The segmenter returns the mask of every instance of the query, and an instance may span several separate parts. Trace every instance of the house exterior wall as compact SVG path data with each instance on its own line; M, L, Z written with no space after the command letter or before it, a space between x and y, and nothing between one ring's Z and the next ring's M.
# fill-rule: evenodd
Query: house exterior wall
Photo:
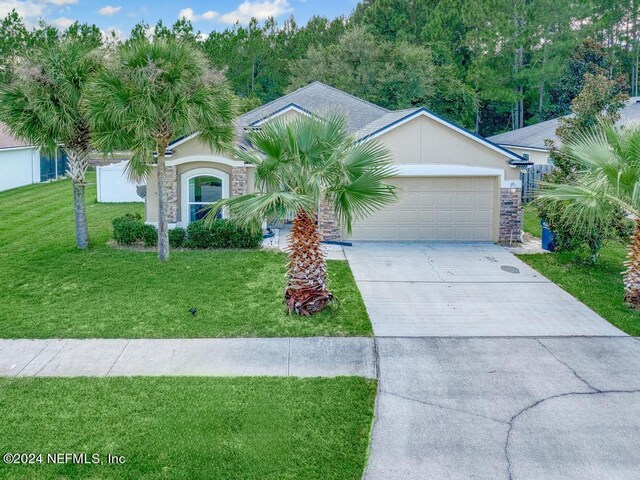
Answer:
M408 165L447 165L461 167L460 171L480 167L501 172L496 177L495 201L496 209L494 232L494 240L503 243L519 240L522 220L519 185L520 177L520 168L515 168L509 165L505 156L471 139L432 119L423 116L414 119L379 136L375 139L391 151L394 163L398 165L399 170ZM330 215L320 214L320 227L325 239L335 239L345 235L332 223L336 220Z
M36 148L21 148L19 149L4 149L0 150L0 191L7 190L31 184L40 182L40 157Z
M461 134L434 120L424 116L420 116L381 135L375 139L385 145L392 153L394 163L399 164L442 165L457 165L473 167L482 167L503 169L506 180L519 180L519 169L509 166L505 156L478 142Z
M495 198L496 211L494 229L497 242L507 242L519 239L522 213L518 188L520 169L510 166L505 156L483 144L477 142L428 117L420 116L375 138L391 151L394 163L401 169L443 166L457 171L456 176L480 176L488 174L477 171L483 169L496 179ZM254 167L234 163L230 154L213 152L196 138L195 138L177 147L169 163L168 173L169 207L169 223L182 225L181 210L181 176L193 169L210 168L219 170L229 175L226 195L233 196L254 192ZM322 204L319 213L319 227L324 239L337 239L344 236L333 215L331 209ZM158 223L157 178L155 170L150 173L147 185L146 220L150 223ZM283 114L293 119L300 114L294 111ZM401 174L405 176L423 176L424 174ZM231 164L219 163L223 160Z
M167 187L169 200L168 213L168 221L170 224L181 223L183 220L180 205L180 201L182 194L180 180L183 174L188 173L189 171L201 168L209 168L219 170L227 174L231 177L233 167L218 162L200 161L190 162L174 166L167 166ZM147 178L146 208L146 222L153 224L158 223L158 193L157 172L154 167ZM231 194L230 188L227 194Z

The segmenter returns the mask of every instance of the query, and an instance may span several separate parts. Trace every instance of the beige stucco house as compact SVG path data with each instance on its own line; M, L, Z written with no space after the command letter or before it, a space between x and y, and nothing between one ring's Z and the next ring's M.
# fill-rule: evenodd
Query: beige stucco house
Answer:
M398 202L369 217L355 222L350 238L354 240L401 241L482 241L507 242L518 239L521 231L520 170L532 162L423 108L390 111L323 84L315 82L241 116L237 119L238 141L243 142L243 133L275 118L292 118L299 115L324 115L328 112L338 112L345 115L349 129L358 141L378 141L389 149L397 166L397 174L390 182L399 187ZM202 205L224 198L254 191L253 167L242 163L228 153L212 151L198 140L198 135L194 134L171 143L169 147L170 157L168 161L169 221L172 226L185 226L199 217ZM157 224L158 203L156 174L152 172L147 182L146 219L148 223ZM320 215L320 226L326 239L346 238L345 233L333 220L332 215L323 209Z

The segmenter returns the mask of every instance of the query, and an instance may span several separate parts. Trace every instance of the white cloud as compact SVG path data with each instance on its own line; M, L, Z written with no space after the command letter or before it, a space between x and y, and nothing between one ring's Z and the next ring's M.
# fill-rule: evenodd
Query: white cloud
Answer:
M201 18L207 20L212 20L218 17L220 15L216 12L211 10L206 12L201 15Z
M37 17L41 16L44 12L45 7L42 3L31 1L8 0L6 1L0 1L0 16L4 17L10 13L14 8L18 14L24 18Z
M224 14L219 18L223 23L232 24L237 22L245 24L249 22L253 17L259 20L265 20L270 17L277 17L285 13L289 13L293 11L287 0L267 0L254 2L246 0L235 10Z
M69 5L78 3L78 0L40 0L42 4L43 3L46 3L54 5L59 6Z
M98 10L98 14L106 16L111 16L116 14L121 11L122 7L118 6L119 7L114 7L110 5L108 5Z
M51 24L57 27L62 30L66 29L67 28L75 23L75 20L70 19L66 17L60 17L51 21Z
M123 41L127 38L123 31L118 28L114 26L110 26L105 30L101 30L104 41L108 44L115 44Z
M195 13L193 9L189 7L190 8L185 8L180 11L178 15L178 19L184 19L192 22L196 22L202 20L213 20L215 19L220 15L216 12L211 10L203 13L204 14L199 14Z
M68 8L69 5L76 4L79 0L0 0L0 17L4 17L14 10L22 17L27 25L31 26L36 25L39 19L47 16L51 13L51 9L56 9L60 12L60 7L64 7ZM54 20L53 24L56 24Z
M192 22L195 15L194 10L191 8L186 8L181 10L180 11L178 15L178 19L184 19Z

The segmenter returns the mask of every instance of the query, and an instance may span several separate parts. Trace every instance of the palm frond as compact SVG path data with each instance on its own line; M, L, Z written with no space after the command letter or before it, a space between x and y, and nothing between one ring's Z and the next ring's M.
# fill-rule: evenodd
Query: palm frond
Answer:
M266 221L281 221L287 218L293 212L301 210L314 212L317 206L314 198L285 191L281 192L258 193L223 199L203 209L206 213L206 223L210 225L220 212L227 212L230 218L242 225L250 225Z

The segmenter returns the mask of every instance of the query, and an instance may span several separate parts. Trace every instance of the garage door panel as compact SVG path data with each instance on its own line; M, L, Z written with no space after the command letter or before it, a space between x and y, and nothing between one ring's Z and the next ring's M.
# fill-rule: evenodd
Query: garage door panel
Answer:
M358 240L428 240L451 241L493 241L494 225L496 221L495 210L497 195L494 177L412 177L410 178L395 178L390 182L398 187L398 201L368 218L355 223L352 238Z

